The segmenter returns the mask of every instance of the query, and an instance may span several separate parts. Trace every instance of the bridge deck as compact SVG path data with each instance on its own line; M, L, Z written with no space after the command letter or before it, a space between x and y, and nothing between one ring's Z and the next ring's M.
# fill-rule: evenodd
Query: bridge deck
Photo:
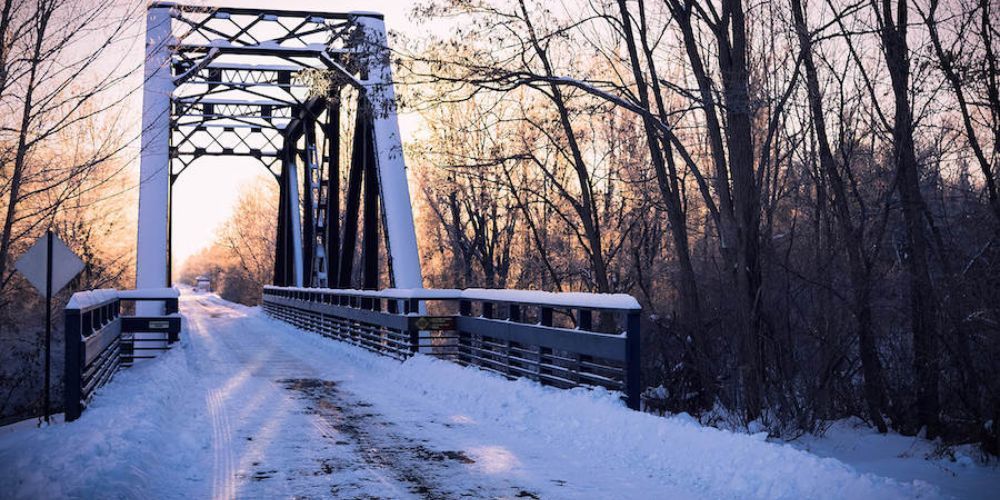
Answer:
M372 368L395 361L371 358L366 352L351 360L315 349L315 343L334 344L309 334L289 334L284 327L213 298L195 296L183 303L200 371L216 382L206 387L205 404L212 431L211 443L212 465L211 483L212 497L336 496L346 498L455 497L467 492L479 497L508 497L533 494L535 478L524 477L509 450L491 446L492 440L483 441L467 416L427 414L428 404L419 395L372 380Z
M527 382L514 382L448 363L417 356L403 364L269 320L258 310L232 305L209 295L186 295L180 301L186 323L180 346L158 359L126 370L104 388L78 422L0 436L0 482L16 497L103 497L272 498L276 497L395 498L534 498L682 498L727 497L892 498L931 493L926 486L901 485L876 476L862 476L840 463L751 437L703 428L681 419L663 419L626 410L613 394L543 388Z

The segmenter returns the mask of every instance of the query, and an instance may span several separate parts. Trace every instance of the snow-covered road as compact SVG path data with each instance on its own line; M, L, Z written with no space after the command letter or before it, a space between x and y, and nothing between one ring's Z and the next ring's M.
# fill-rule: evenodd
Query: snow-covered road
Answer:
M612 393L582 390L560 391L525 381L512 382L476 370L419 356L402 363L275 322L256 309L234 305L209 295L185 295L180 303L187 322L180 346L159 359L125 370L100 392L78 422L40 429L22 428L0 432L0 497L49 498L262 498L291 497L376 498L892 498L936 497L937 491L925 483L903 483L858 473L842 463L753 437L702 427L689 419L656 417L626 410Z

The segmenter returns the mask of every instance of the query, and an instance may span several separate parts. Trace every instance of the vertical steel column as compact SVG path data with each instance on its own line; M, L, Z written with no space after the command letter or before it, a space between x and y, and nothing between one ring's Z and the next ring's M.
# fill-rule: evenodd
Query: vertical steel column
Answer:
M303 261L302 252L303 248L302 227L298 178L298 169L295 159L295 145L297 138L285 137L284 155L286 160L283 168L287 169L288 191L287 203L290 231L290 281L292 286L300 287L304 286Z
M325 129L318 116L310 128L312 139L312 148L309 152L310 160L314 165L311 169L312 181L314 230L312 263L314 285L321 288L329 288L329 257L327 253L327 239L328 233L326 229L329 191L324 174L328 169L324 165L327 160L324 158L322 145L319 141L319 132ZM327 108L324 102L323 109Z
M146 46L145 51L140 170L136 288L156 288L168 286L169 217L170 163L169 155L171 94L174 89L170 66L171 14L172 6L153 3L148 9L146 23ZM145 302L139 309L138 314L157 315L162 313L162 302Z
M353 140L344 218L343 234L337 284L337 288L351 288L352 276L357 236L361 197L362 181L365 170L365 161L371 155L367 152L371 149L370 108L363 94L359 98Z
M407 333L408 335L410 346L410 352L415 353L420 352L421 343L420 340L421 338L419 330L412 329L408 329ZM419 314L421 307L419 300L410 298L404 301L404 315Z
M283 159L282 169L281 173L278 177L279 189L279 201L277 217L274 262L274 273L273 284L276 286L288 286L288 256L287 252L288 240L288 232L287 169Z
M326 253L328 261L327 265L328 285L335 288L338 284L338 277L340 257L340 121L341 108L339 94L332 97L327 106L327 121L324 133L327 145L327 208L326 213L327 249Z
M367 148L364 163L364 193L363 236L362 255L363 271L362 288L372 290L379 289L379 225L381 218L379 208L379 178L372 148Z
M401 288L422 288L422 278L401 139L397 118L395 98L385 26L381 15L368 13L352 13L352 21L364 32L360 44L362 65L367 69L368 76L365 82L365 90L373 111L373 139L378 168L381 197L385 218L389 264L393 286Z
M312 127L313 119L307 112L302 119L302 134L303 148L295 153L301 153L300 157L303 165L302 194L302 259L301 263L304 280L304 286L314 287L313 278L314 250L315 240L314 199L312 185L312 167L309 156L309 149L312 145Z

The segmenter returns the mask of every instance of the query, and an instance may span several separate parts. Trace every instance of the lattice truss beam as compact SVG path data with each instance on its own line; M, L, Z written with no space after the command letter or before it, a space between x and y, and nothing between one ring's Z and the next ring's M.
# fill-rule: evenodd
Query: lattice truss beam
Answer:
M171 44L171 73L175 86L171 99L171 122L170 151L172 180L178 176L197 159L206 156L239 156L258 159L276 176L280 175L281 157L290 126L300 120L319 117L305 115L310 112L310 100L315 98L317 87L308 85L319 74L308 70L331 70L340 77L326 85L333 87L348 84L361 88L356 46L358 31L351 14L189 6L175 6L171 10L174 40ZM327 88L329 94L340 93L338 88Z

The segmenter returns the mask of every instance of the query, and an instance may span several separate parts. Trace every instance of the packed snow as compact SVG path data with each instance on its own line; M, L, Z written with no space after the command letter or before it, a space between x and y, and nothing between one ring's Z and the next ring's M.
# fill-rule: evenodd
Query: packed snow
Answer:
M176 288L145 288L133 290L100 289L77 292L73 294L67 304L66 308L75 308L84 309L116 299L131 300L179 298L181 292Z
M806 435L792 441L792 445L820 456L836 458L852 465L856 470L895 478L902 481L923 480L935 485L947 496L965 499L995 499L1000 497L1000 468L994 463L988 466L981 465L982 452L972 445L945 447L920 437L903 436L893 433L882 435L865 423L853 418L835 422L820 436Z
M627 294L572 292L551 292L531 290L489 289L476 288L458 289L393 288L379 290L337 289L321 289L319 290L346 296L375 297L401 299L440 300L466 300L508 303L527 303L555 307L614 310L638 310L642 308L635 298ZM266 289L288 290L306 292L317 292L317 288L295 287L281 287L265 286Z
M402 363L315 334L303 332L265 316L259 309L234 305L211 295L183 295L180 300L186 323L180 344L159 358L123 371L99 392L78 421L41 428L15 427L0 433L0 497L27 498L80 497L165 498L314 497L449 498L463 496L497 498L936 498L944 496L938 488L917 478L903 482L860 471L833 458L823 458L788 445L766 442L764 436L743 435L701 426L688 417L663 418L626 409L615 393L579 389L564 391L525 381L512 381L475 369L419 355Z

